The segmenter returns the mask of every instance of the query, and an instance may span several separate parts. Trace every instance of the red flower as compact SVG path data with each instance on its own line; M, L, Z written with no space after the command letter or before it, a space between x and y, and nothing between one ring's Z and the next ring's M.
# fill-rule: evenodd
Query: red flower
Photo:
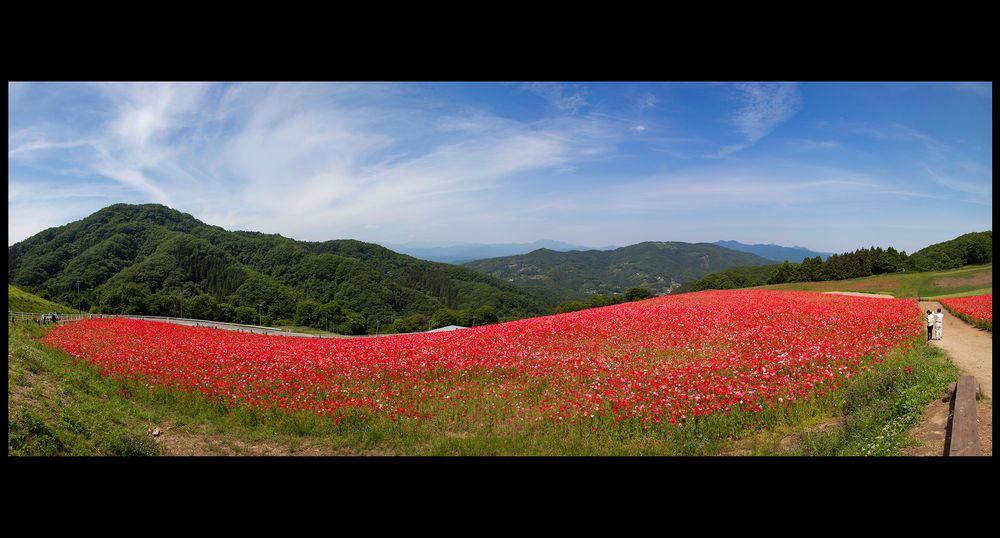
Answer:
M581 422L592 424L624 421L655 429L710 414L762 410L832 394L841 382L886 359L894 349L914 345L923 329L919 309L914 300L882 300L804 292L741 290L692 293L449 332L356 339L295 338L234 332L118 318L77 321L52 329L44 341L94 365L103 376L197 394L230 406L245 406L265 410L308 410L336 421L380 415L396 420L483 416L494 423Z

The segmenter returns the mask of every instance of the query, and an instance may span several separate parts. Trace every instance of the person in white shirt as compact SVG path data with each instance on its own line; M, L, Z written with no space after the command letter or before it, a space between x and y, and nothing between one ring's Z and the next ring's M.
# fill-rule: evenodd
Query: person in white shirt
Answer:
M927 317L927 341L930 341L932 338L935 320L935 317L930 309L926 311Z
M935 329L934 331L935 335L935 339L940 340L942 339L943 319L943 314L940 307L934 315L935 321Z

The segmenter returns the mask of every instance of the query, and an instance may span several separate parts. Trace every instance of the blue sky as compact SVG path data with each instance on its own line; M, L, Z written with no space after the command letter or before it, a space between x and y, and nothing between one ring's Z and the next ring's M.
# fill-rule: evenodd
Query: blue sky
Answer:
M970 232L992 229L992 83L538 83L113 83L8 83L8 245L51 227L66 224L113 203L161 203L227 229L277 233L300 240L355 239L387 243L446 242L510 243L549 239L594 246L659 241L774 243L836 253L874 245L913 251Z

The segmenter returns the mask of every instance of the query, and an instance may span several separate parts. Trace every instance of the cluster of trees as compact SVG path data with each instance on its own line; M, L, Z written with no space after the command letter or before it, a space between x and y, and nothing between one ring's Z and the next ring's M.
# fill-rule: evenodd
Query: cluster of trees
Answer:
M294 324L298 326L309 327L331 331L341 334L362 335L368 332L368 324L366 319L358 313L343 307L334 300L324 304L311 300L298 301L294 320Z
M493 306L485 305L478 308L460 310L444 308L436 310L430 317L413 314L396 318L389 327L383 327L382 332L404 333L425 331L452 325L471 327L512 320L516 318L500 318Z
M188 286L179 294L161 292L148 293L145 288L132 282L102 291L95 304L88 304L83 309L97 313L166 316L255 325L265 324L293 325L327 330L341 334L367 334L368 322L362 315L343 306L335 301L324 303L308 299L297 301L294 316L277 320L267 314L263 304L259 307L237 306L224 302L218 302L213 295L203 292L195 285ZM82 299L80 295L65 294L58 298ZM73 305L73 300L62 303Z
M801 263L797 264L786 261L773 270L767 282L769 284L779 284L789 282L802 282L849 279L904 271L913 268L905 251L898 251L891 247L884 250L878 246L867 249L859 249L853 252L830 255L825 262L819 256L804 259Z
M641 287L632 287L624 294L604 295L598 294L585 301L571 300L560 303L556 308L556 314L578 311L581 310L618 304L651 298L654 296L649 290Z
M761 285L765 284L775 270L775 265L752 267L734 267L721 272L711 274L691 283L686 284L677 290L677 293L682 293L715 289L736 289Z
M71 293L61 295L57 298L59 302L96 313L165 316L247 324L257 324L271 321L269 317L264 316L256 309L246 306L235 306L229 303L218 302L213 295L202 292L200 288L192 284L179 294L162 292L150 293L143 287L134 283L127 283L116 287L107 289L100 293L95 302L91 303L83 296Z

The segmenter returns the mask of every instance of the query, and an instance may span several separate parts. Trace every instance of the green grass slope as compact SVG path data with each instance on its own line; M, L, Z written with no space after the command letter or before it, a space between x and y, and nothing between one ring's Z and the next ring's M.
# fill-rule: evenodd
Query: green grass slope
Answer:
M58 312L59 313L78 313L79 311L70 307L43 299L37 296L20 289L8 283L8 311L36 313Z

